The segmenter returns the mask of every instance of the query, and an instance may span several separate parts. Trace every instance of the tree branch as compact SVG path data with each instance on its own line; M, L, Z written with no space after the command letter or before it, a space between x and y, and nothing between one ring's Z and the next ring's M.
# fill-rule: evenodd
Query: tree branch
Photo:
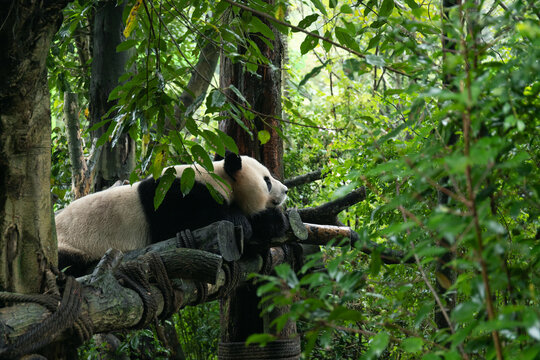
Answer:
M321 170L320 169L305 174L293 177L284 181L284 185L286 185L289 189L298 186L318 180L323 178L327 175L325 174L323 175Z
M338 213L365 199L366 195L365 188L361 187L338 199L334 200L319 206L310 208L300 209L298 211L303 221L306 222L320 224L342 225L337 218Z

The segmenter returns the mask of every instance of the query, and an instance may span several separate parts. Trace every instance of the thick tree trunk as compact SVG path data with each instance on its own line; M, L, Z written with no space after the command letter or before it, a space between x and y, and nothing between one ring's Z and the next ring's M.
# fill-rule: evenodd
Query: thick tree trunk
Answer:
M114 1L100 1L97 6L94 20L93 35L93 56L91 72L90 93L90 120L91 126L102 121L104 116L115 103L108 101L109 94L118 84L119 77L124 73L129 54L128 52L117 52L116 47L124 40L123 33L124 25L122 19L122 14L126 3ZM134 167L135 155L135 143L127 133L121 136L113 148L110 143L106 143L101 152L101 156L96 166L95 190L100 190L111 185L117 180L129 179L130 174ZM108 124L93 132L92 137L97 139L106 131ZM108 118L115 117L113 112Z
M234 63L222 53L220 65L220 85L228 98L241 107L247 105L242 103L230 88L231 85L235 86L247 101L256 114L255 120L251 121L245 118L241 118L248 129L252 132L251 136L231 118L220 122L220 129L235 139L241 154L249 155L259 160L269 168L273 175L283 180L283 143L276 129L282 129L280 120L282 111L281 102L281 84L282 48L279 32L274 29L273 49L270 48L257 36L252 39L258 46L261 51L271 62L273 67L260 65L256 75L248 72L240 62ZM256 134L264 129L270 133L270 140L261 146ZM262 19L260 19L272 28L271 24ZM240 48L239 53L246 51Z
M57 251L53 233L50 187L51 130L48 87L46 75L46 59L52 38L61 24L63 7L69 2L64 0L43 2L27 0L4 3L0 10L0 42L2 46L0 53L0 97L0 289L25 293L40 291L43 278L42 274L48 262L56 263Z
M224 91L229 101L233 102L238 108L251 108L255 115L254 121L244 118L240 119L253 134L248 133L233 119L229 118L220 124L220 129L235 140L241 154L249 155L261 161L278 179L283 180L283 144L277 130L281 128L281 101L282 77L281 70L283 50L279 33L274 29L274 40L268 40L274 46L270 47L257 36L251 37L262 53L270 60L272 66L260 65L256 75L248 72L240 62L234 63L222 53L220 65L220 86ZM297 354L295 347L291 357L285 350L292 347L287 342L296 335L296 324L292 321L278 334L269 325L274 319L284 313L288 312L288 308L276 308L270 316L260 317L259 300L256 294L256 287L250 283L238 288L228 297L221 302L221 341L219 355L219 359L234 359L256 351L255 347L247 350L242 344L253 333L270 332L285 340L285 343L276 342L268 346L274 358L295 358ZM261 146L258 136L259 131L268 131L271 139ZM231 90L231 86L236 87L248 103L245 103ZM239 53L245 51L240 47ZM269 23L262 19L272 29Z

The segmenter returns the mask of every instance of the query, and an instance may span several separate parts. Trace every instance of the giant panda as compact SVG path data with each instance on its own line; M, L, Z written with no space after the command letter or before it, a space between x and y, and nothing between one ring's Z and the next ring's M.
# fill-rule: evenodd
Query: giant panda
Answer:
M55 217L58 242L59 268L66 269L66 273L78 276L84 274L88 266L100 259L110 247L126 252L174 237L178 231L188 229L193 230L220 220L229 220L243 227L246 239L253 238L268 240L273 237L281 236L287 227L287 222L280 208L286 198L287 187L273 177L266 167L253 158L228 152L223 160L213 162L214 173L222 178L228 186L218 181L200 166L193 165L175 165L176 177L160 206L154 211L153 199L159 182L151 177L133 184L114 187L75 200ZM185 195L181 192L180 179L182 172L189 166L195 169L195 183L190 192ZM216 202L206 185L211 185L224 199L223 203Z

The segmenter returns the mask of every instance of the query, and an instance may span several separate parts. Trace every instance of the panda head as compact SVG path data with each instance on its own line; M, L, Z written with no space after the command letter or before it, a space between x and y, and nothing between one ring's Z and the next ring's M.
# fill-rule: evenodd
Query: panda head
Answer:
M267 168L256 160L248 156L239 156L233 153L227 153L224 160L224 169L226 174L232 179L231 183L232 189L232 201L247 215L253 215L269 208L278 207L285 201L288 188L272 176Z

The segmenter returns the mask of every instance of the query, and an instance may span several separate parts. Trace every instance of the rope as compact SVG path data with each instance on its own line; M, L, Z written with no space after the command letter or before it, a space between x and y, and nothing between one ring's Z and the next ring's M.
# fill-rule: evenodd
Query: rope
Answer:
M208 297L208 288L206 284L206 283L199 282L195 282L195 285L197 289L197 296L196 300L191 303L190 305L197 305L206 302Z
M196 243L192 233L189 229L186 229L176 234L176 246L179 248L196 248Z
M115 273L116 278L123 281L124 285L138 293L142 300L143 304L143 313L140 321L133 328L142 328L156 317L157 310L158 306L154 298L153 298L147 272L143 271L143 266L135 262L128 262L120 265Z
M229 262L222 265L225 275L225 282L219 291L218 297L222 298L228 296L238 285L240 281L241 273L239 265L235 262Z
M67 277L66 283L61 300L58 306L59 297L52 295L26 295L6 293L4 292L0 293L0 300L8 302L34 302L44 306L53 313L41 323L13 340L10 346L0 350L0 358L11 358L30 353L48 344L51 338L55 335L71 327L80 316L82 299L82 286L72 277Z
M245 359L274 360L295 360L300 358L301 351L300 340L299 338L272 341L268 343L263 347L261 347L257 344L251 344L246 347L245 342L238 342L220 343L218 349L218 358L221 360L241 360Z
M177 311L176 306L176 296L166 270L164 264L160 255L156 253L150 253L146 255L150 269L157 284L157 286L160 290L163 296L164 304L160 319L166 319L173 315Z

